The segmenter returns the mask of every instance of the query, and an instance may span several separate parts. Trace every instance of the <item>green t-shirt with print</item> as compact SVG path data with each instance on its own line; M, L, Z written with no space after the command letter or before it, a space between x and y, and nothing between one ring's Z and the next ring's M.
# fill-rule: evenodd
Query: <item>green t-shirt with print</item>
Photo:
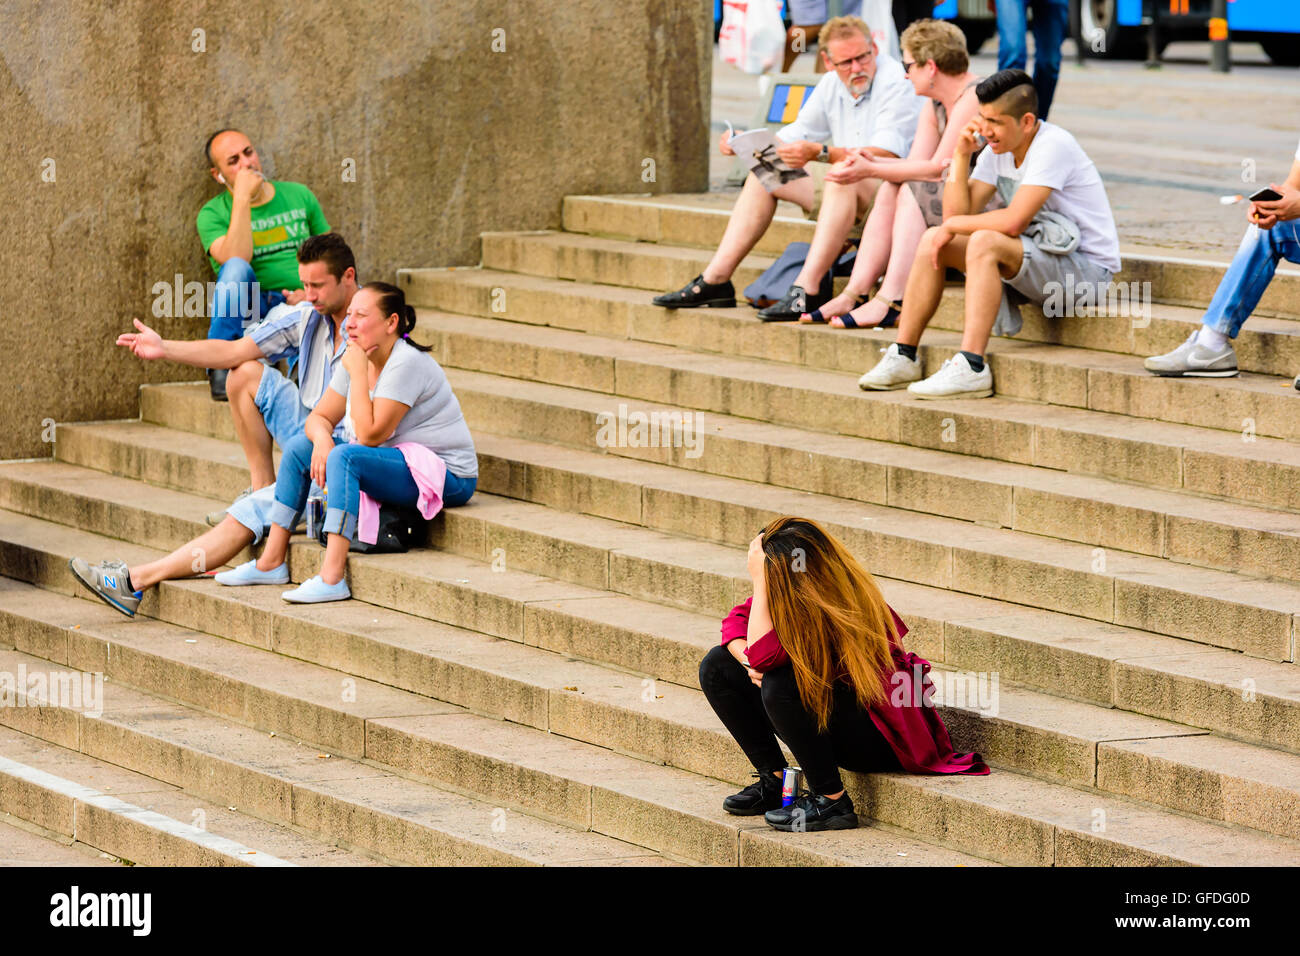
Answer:
M296 250L307 237L330 231L317 199L307 187L299 183L272 181L275 194L269 202L250 209L253 246L252 267L262 290L266 292L300 288ZM207 202L198 213L196 227L205 252L229 230L233 195L227 190ZM214 273L220 271L220 262L209 256Z

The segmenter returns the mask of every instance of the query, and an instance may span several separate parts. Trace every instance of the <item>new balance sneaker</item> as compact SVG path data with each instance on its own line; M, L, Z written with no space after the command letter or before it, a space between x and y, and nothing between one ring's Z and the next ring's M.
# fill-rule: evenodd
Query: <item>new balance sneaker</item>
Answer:
M81 583L108 604L127 616L135 617L143 592L130 589L127 563L120 561L104 561L97 565L89 565L84 559L74 558L69 561L69 569Z
M228 512L228 508L210 512L205 517L205 522L210 526L214 527L221 523ZM233 504L253 493L254 489L250 486L238 495L234 500Z
M759 319L765 322L776 321L795 321L801 315L819 308L827 300L819 295L809 294L800 285L792 285L785 295L775 303L761 310L757 314Z
M910 359L902 355L895 343L883 350L884 356L878 364L859 379L858 384L862 390L892 390L901 388L922 378L922 366L919 359Z
M220 572L214 576L217 583L228 586L240 586L262 584L287 584L290 579L287 561L269 571L262 571L258 569L256 560L251 560L233 569Z
M990 397L993 393L993 380L987 361L981 371L975 373L964 355L960 352L944 362L940 369L928 378L908 386L909 393L923 399L977 398Z
M1226 344L1222 351L1216 351L1199 344L1197 331L1193 332L1185 342L1176 349L1166 354L1147 358L1144 362L1144 367L1156 375L1164 377L1231 377L1239 375L1235 353L1231 344Z
M680 290L659 295L652 300L653 305L671 309L705 307L734 307L736 303L734 287L730 280L714 284L706 283L701 274L690 281Z
M728 813L747 816L760 814L781 807L782 793L782 783L781 778L769 771L754 774L756 781L735 794L724 799L723 808Z
M772 810L765 813L765 821L774 829L790 832L813 832L857 828L858 820L851 798L846 792L834 801L824 796L805 793L797 797L790 806Z
M345 578L340 579L339 583L332 585L326 584L319 575L307 580L297 588L283 593L282 598L286 601L293 603L323 603L350 599L351 595Z

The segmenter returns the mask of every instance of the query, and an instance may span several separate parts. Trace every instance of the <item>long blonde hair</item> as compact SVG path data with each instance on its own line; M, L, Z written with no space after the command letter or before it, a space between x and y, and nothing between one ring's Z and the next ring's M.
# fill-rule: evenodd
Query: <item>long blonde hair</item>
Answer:
M898 637L892 614L873 578L842 544L811 519L786 516L772 520L764 529L762 542L770 617L781 644L791 660L802 703L816 718L819 731L827 729L832 706L834 682L839 674L846 673L860 705L865 708L886 701L886 677L894 668L889 644Z

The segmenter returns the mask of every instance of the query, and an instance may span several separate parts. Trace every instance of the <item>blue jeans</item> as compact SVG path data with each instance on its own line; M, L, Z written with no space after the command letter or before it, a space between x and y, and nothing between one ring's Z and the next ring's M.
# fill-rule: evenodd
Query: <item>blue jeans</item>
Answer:
M247 261L233 256L222 265L215 285L208 338L231 340L239 339L247 327L261 320L271 308L285 300L280 291L261 291L252 267Z
M1300 219L1287 222L1278 222L1269 230L1250 225L1202 320L1204 324L1232 338L1236 337L1242 325L1253 311L1274 275L1279 261L1284 258L1293 263L1300 263Z
M1037 115L1041 119L1047 118L1058 80L1061 58L1060 47L1068 31L1069 9L1068 0L997 0L996 6L999 43L998 50L998 69L1025 69L1028 55L1026 35L1027 23L1027 7L1032 7L1034 17L1032 27L1035 43L1035 65L1033 80L1038 98L1039 107Z
M325 532L341 534L350 540L354 538L362 491L377 501L412 508L418 503L419 490L399 449L342 442L335 437L335 447L328 456L326 467L326 484L328 503L324 523ZM275 501L270 514L270 522L290 530L295 527L305 506L311 485L310 468L313 443L304 432L291 439L283 450L276 486ZM457 477L448 470L444 484L443 506L453 507L465 504L473 494L477 479Z

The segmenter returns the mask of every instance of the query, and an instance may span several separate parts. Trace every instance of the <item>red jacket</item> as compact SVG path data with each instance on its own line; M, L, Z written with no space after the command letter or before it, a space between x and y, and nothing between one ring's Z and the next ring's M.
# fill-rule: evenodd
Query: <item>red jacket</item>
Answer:
M890 648L895 668L887 683L887 698L884 704L870 707L872 721L888 742L906 771L918 773L986 775L991 772L979 753L955 753L946 729L936 709L929 701L933 688L929 675L930 662L902 649L901 639L909 629L890 607L899 640L891 642ZM789 659L774 630L770 630L749 647L747 656L751 666L761 673L790 663ZM751 599L733 608L721 625L722 645L746 636ZM918 680L921 684L919 693L915 686Z

